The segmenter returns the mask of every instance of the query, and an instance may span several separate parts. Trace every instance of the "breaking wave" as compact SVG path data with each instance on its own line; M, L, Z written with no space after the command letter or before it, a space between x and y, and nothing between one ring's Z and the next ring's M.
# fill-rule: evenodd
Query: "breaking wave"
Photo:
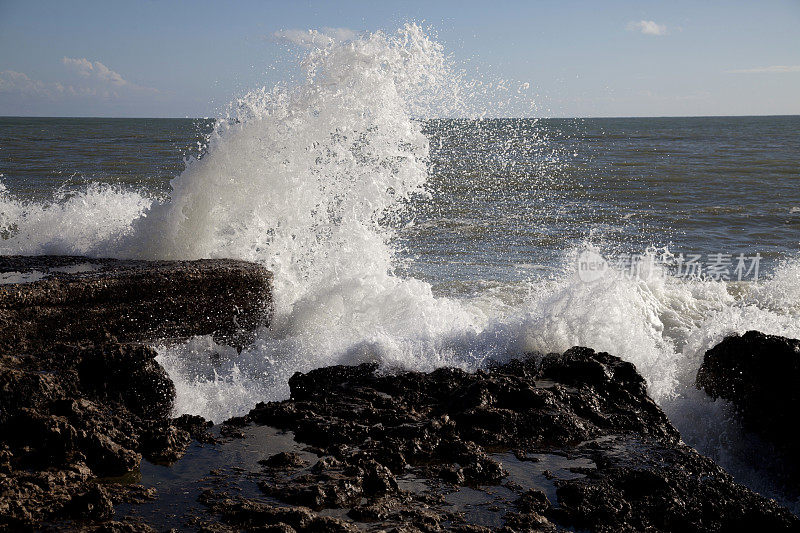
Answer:
M705 351L731 332L754 330L800 338L800 260L787 261L761 282L744 284L677 278L665 272L633 277L613 268L589 283L575 275L576 255L593 247L584 243L563 251L557 274L506 284L467 298L437 296L430 283L397 273L398 253L392 239L415 203L426 202L430 151L422 119L440 117L480 118L485 102L507 103L507 87L469 80L453 66L441 46L415 25L407 25L395 34L373 33L347 41L321 39L302 62L307 78L298 86L256 90L238 101L214 129L204 157L188 160L185 171L171 182L172 192L167 200L119 187L93 185L44 203L18 200L0 186L0 254L76 254L125 258L184 259L227 257L259 262L274 272L274 319L242 353L201 336L178 346L160 346L160 359L178 387L176 411L203 415L217 422L248 411L256 402L287 397L287 379L295 372L327 365L378 361L385 370L400 368L429 370L446 364L474 370L492 359L505 359L530 351L559 352L578 344L614 354L634 363L647 380L650 392L689 441L755 486L760 482L758 472L741 454L740 433L721 402L713 402L694 389L694 377Z

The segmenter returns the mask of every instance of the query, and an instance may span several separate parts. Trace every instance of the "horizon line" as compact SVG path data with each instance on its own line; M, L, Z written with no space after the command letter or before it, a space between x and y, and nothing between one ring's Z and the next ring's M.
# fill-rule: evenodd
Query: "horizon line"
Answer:
M607 115L585 116L551 116L529 117L491 117L475 118L443 117L431 118L423 120L548 120L552 119L565 120L606 119L665 118L749 118L772 117L800 117L800 113L778 113L776 114L738 114L732 115L728 114L710 115ZM0 115L0 119L15 118L60 119L100 119L123 120L219 120L220 117L161 116L113 116L91 115Z

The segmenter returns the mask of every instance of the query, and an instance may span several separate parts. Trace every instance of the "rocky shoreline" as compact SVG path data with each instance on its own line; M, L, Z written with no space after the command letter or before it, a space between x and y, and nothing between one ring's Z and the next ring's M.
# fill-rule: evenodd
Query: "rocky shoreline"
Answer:
M189 417L170 419L175 393L174 385L156 359L157 352L143 342L207 334L233 344L245 342L255 328L268 323L271 274L258 265L236 261L150 262L70 257L10 257L0 259L0 356L0 530L79 529L106 522L114 513L115 503L147 499L153 494L143 486L123 481L138 470L143 459L156 463L173 462L182 456L197 428L206 425Z
M291 377L289 400L257 404L248 414L215 426L194 415L171 418L175 388L146 341L208 333L232 345L245 343L255 328L268 324L270 275L259 266L230 260L152 263L53 257L36 258L0 257L0 279L17 281L0 287L0 530L152 531L157 530L252 531L564 531L800 531L800 520L788 510L736 483L723 469L682 442L678 432L651 398L634 366L608 354L577 347L562 354L533 354L471 374L446 367L430 373L384 373L372 365L324 368ZM708 353L697 385L737 405L745 425L772 438L787 438L773 429L786 420L765 419L758 411L782 400L767 388L769 376L746 389L736 376L758 364L751 360L780 353L788 387L797 379L797 341L752 333L727 339Z

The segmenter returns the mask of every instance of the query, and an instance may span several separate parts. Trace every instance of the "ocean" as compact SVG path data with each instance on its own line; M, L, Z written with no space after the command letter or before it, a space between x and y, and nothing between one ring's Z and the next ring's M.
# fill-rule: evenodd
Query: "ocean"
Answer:
M306 59L310 77L298 86L256 90L234 103L226 116L216 119L0 118L0 254L64 254L161 259L231 257L260 262L275 272L274 319L241 354L206 337L158 347L160 360L178 387L176 412L198 414L218 422L247 412L256 402L286 398L288 376L320 366L377 361L385 371L406 368L428 370L447 364L471 370L532 351L559 352L580 344L632 361L648 382L649 391L691 445L719 462L742 482L798 511L800 504L770 460L768 446L741 430L726 402L713 402L693 385L704 352L730 333L753 329L800 339L800 116L555 119L499 119L473 112L475 103L444 106L464 77L452 74L438 47L412 27L402 40L377 34Z
M639 254L651 246L665 246L679 254L760 254L764 274L800 250L800 116L752 117L435 120L423 122L423 130L431 141L429 188L433 196L412 206L414 222L399 228L395 239L410 275L424 279L442 292L469 290L475 280L498 282L527 279L558 267L564 249L593 240L620 253ZM170 181L182 172L187 158L203 156L214 119L128 119L0 117L0 173L6 196L26 202L45 202L83 192L90 183L129 188L161 199L169 195Z

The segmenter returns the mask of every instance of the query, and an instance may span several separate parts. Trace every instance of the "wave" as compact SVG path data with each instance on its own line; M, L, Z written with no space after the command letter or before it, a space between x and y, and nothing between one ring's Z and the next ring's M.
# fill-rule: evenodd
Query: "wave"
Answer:
M74 254L128 258L177 259L228 257L259 262L274 272L274 322L240 353L200 336L178 346L161 346L159 359L177 385L176 412L198 414L217 422L248 411L256 402L286 398L292 373L329 365L377 361L386 372L395 369L430 370L447 364L470 370L531 351L561 352L577 344L612 353L634 363L646 379L650 392L689 442L756 486L759 471L734 442L741 434L723 402L713 402L694 388L694 378L705 351L730 333L752 330L800 338L800 260L788 260L764 281L742 284L678 278L661 271L633 277L613 267L591 282L580 279L573 268L580 253L605 251L584 243L563 251L561 266L525 282L491 283L460 298L437 296L430 283L397 274L398 253L392 245L394 231L415 204L426 200L430 148L420 119L438 116L482 116L472 96L485 103L494 86L467 80L451 63L441 47L416 25L407 25L395 34L373 33L345 42L325 40L303 60L307 80L299 86L256 90L235 103L228 116L217 122L204 157L188 160L185 171L171 182L171 197L162 200L143 192L96 184L45 203L19 201L0 186L0 254Z

